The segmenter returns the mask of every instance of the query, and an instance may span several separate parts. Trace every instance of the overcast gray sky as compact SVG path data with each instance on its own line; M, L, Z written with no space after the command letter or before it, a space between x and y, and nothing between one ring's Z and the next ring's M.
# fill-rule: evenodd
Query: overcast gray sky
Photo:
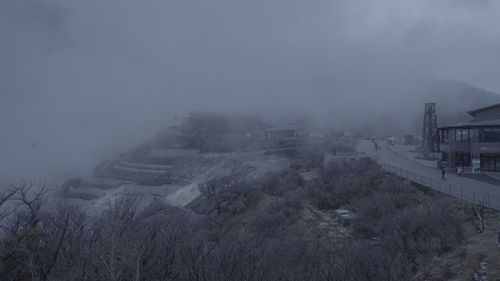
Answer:
M169 125L173 117L194 110L216 110L254 112L265 114L294 111L313 112L325 115L333 108L353 108L354 104L369 103L378 98L376 93L351 95L349 88L335 86L339 81L352 80L354 84L379 77L396 77L402 73L459 81L500 93L500 1L432 0L379 0L375 1L291 0L1 0L0 9L0 177L9 180L21 177L48 177L74 175L90 169L96 162L128 148Z

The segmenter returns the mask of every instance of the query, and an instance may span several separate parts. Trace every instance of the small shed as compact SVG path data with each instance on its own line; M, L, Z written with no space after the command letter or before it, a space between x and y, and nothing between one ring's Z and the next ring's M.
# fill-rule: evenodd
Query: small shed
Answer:
M351 224L356 219L356 215L351 211L346 209L338 209L334 211L336 215L339 219L340 224L343 226L347 226Z

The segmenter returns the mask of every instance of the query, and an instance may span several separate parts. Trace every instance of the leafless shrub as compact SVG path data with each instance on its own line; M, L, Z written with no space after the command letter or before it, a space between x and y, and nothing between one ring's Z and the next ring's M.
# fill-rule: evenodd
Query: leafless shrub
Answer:
M448 201L429 200L419 191L410 191L407 183L393 178L374 166L370 161L361 160L327 171L320 185L302 186L298 173L289 171L263 183L246 182L232 176L213 179L202 187L202 205L206 214L198 221L187 221L181 212L144 212L137 210L134 197L130 197L109 206L108 210L94 217L87 216L82 210L71 208L48 209L44 207L44 198L48 191L26 185L13 188L14 193L5 193L1 202L15 203L16 210L5 218L0 243L0 280L121 280L126 281L151 280L155 281L172 280L235 280L250 281L295 280L327 281L412 280L421 257L444 253L463 241L462 221ZM317 200L320 195L328 199L337 200L335 204L346 204L358 214L358 220L354 222L353 239L333 240L308 231L299 222L304 198Z
M266 178L262 180L262 190L269 195L281 197L285 196L285 193L294 191L303 186L303 179L301 175L292 169L288 169L278 174L269 174Z

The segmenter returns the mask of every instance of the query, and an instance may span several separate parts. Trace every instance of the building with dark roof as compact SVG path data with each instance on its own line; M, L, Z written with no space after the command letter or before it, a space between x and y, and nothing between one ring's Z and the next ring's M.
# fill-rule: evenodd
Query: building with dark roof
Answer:
M473 119L469 122L450 125L439 127L440 149L443 163L447 163L449 167L453 168L460 166L471 170L475 172L484 171L500 171L500 103L469 111L468 113Z

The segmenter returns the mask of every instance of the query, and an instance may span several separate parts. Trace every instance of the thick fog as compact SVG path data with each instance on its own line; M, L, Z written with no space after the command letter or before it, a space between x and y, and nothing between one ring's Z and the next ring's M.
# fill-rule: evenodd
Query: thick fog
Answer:
M345 127L386 111L385 105L406 100L396 95L384 93L385 89L394 88L394 93L405 87L394 81L426 81L437 79L458 81L495 92L500 92L500 1L439 1L423 0L415 1L393 0L372 1L224 0L1 0L0 9L0 183L22 178L51 179L87 173L97 163L129 148L172 124L175 118L196 110L252 113L270 117L292 114L308 116L329 122L335 127ZM410 95L418 95L418 89L413 90Z

